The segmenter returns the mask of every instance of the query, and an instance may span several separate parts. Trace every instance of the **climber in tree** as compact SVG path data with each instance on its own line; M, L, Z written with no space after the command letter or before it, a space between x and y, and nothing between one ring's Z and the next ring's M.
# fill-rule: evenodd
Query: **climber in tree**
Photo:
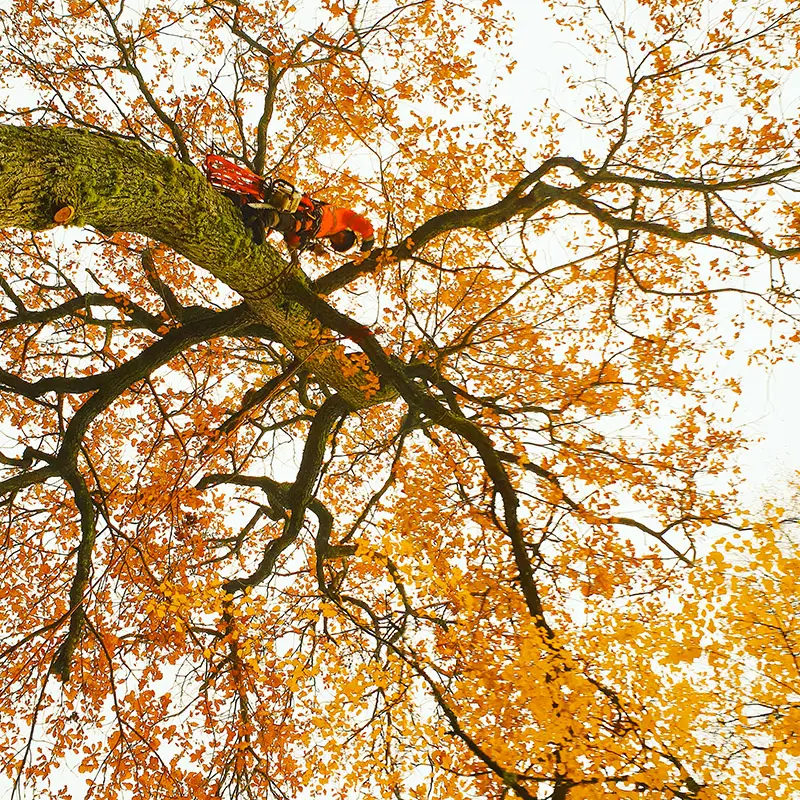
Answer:
M300 192L287 182L280 179L268 180L243 167L215 154L207 154L205 161L205 170L211 184L232 200L241 210L244 222L252 231L256 242L263 242L265 229L273 229L282 233L289 247L299 249L315 249L326 238L336 252L346 252L354 246L357 234L362 238L361 253L367 253L374 245L374 230L368 220L351 210L330 205Z
M374 245L374 229L367 219L349 209L336 207L304 195L298 209L293 213L279 211L265 204L253 203L248 204L249 208L259 211L265 227L282 232L288 247L300 249L312 249L321 239L327 239L334 250L338 252L347 252L356 244L356 233L361 237L361 252L369 252Z

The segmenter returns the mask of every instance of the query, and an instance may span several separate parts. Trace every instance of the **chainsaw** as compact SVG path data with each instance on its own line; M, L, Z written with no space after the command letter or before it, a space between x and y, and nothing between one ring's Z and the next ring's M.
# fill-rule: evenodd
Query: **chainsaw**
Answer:
M213 154L206 154L204 164L204 171L213 188L223 192L231 192L243 197L248 204L254 207L268 206L282 212L295 213L303 200L303 193L286 180L279 178L265 178L223 157Z

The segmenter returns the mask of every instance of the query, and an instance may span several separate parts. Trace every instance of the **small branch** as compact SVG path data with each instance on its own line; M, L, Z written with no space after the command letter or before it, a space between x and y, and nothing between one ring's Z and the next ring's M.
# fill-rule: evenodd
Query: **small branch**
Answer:
M161 278L158 273L151 248L147 248L141 253L141 258L144 274L154 292L160 296L163 302L165 310L171 317L179 321L183 321L185 309L174 294L171 289Z
M147 103L158 118L171 133L181 161L187 164L193 164L183 133L174 119L167 114L152 94L141 72L136 65L135 60L133 45L126 43L117 25L115 19L103 2L97 0L97 4L104 13L113 32L116 42L125 70L135 78L141 93Z

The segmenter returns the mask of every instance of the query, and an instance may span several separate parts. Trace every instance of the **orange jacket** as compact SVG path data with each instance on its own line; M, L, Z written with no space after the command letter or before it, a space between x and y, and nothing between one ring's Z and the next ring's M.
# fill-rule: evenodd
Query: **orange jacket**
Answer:
M374 239L374 229L367 219L347 208L340 208L326 204L322 208L322 215L320 227L315 238L327 237L346 229L350 229L361 236L362 240L369 241Z
M305 197L308 203L301 204L300 210L297 212L298 224L294 231L285 233L285 240L290 247L297 247L304 239L311 238L317 239L329 237L341 231L349 229L362 237L362 251L371 249L374 242L374 229L367 219L348 208L342 208L323 203L315 202ZM313 210L307 211L308 205L312 206Z

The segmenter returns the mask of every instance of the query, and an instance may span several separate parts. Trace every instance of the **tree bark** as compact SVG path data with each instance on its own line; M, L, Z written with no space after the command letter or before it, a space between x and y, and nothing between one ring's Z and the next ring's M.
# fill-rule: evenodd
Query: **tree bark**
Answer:
M59 226L55 213L68 206L74 209L70 225L94 228L103 233L134 232L163 243L219 279L243 297L256 316L272 328L309 371L336 390L351 408L363 408L397 397L394 387L377 387L375 376L348 358L307 309L287 296L284 288L288 280L311 284L298 265L287 262L271 244L256 245L231 202L213 189L199 170L121 137L92 133L78 129L0 125L0 228L21 228L38 232Z

